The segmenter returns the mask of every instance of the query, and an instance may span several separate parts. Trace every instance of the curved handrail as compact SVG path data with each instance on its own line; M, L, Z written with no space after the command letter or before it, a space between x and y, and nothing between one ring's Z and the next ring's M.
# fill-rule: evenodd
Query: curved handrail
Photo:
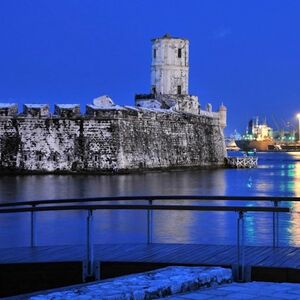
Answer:
M0 203L0 208L4 207L29 206L33 206L49 204L77 203L85 202L94 202L115 201L146 200L144 201L165 200L199 200L204 201L208 200L223 201L248 201L287 202L291 201L296 202L300 201L300 197L289 197L259 196L214 196L192 195L160 195L146 196L140 195L142 196L127 196L101 197L81 198L77 198L45 200L25 201L16 202L10 203L8 202L4 203Z
M219 206L179 205L166 205L132 204L104 204L100 205L84 205L46 206L34 207L12 208L8 208L0 209L0 213L14 213L27 212L50 211L75 210L115 210L175 210L200 211L220 211L243 212L291 212L290 208L284 207L270 207L266 206L262 207L250 206Z
M152 211L158 210L177 211L199 211L222 212L238 212L237 227L237 255L238 277L243 279L244 269L244 249L243 230L244 223L243 218L245 212L268 212L273 213L273 247L278 247L278 221L276 215L281 212L291 212L290 208L277 206L279 200L277 196L275 199L263 197L249 197L209 196L138 196L90 198L86 199L63 199L40 201L32 201L2 204L0 208L0 214L30 212L30 243L31 247L36 246L36 212L57 211L64 211L79 210L88 212L87 216L86 235L86 259L87 265L85 277L89 278L94 275L94 264L92 234L92 221L93 211L98 210L143 210L147 211L147 242L149 245L152 241ZM233 200L244 200L269 201L273 201L275 206L232 206L210 205L177 205L171 204L161 205L153 204L153 200L175 200L173 199L196 200ZM113 204L73 204L79 202L116 201L122 200L148 200L149 204L121 204L117 203ZM66 203L74 203L68 205Z

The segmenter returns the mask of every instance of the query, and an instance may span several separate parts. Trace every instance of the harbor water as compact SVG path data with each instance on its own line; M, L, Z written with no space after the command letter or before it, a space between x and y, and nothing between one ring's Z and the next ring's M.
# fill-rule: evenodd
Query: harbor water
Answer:
M285 196L300 196L300 152L295 153L258 153L259 167L254 169L226 169L192 170L160 172L150 172L138 174L114 175L45 175L23 176L0 176L0 203L31 200L75 198L127 195L186 195ZM153 216L153 242L162 243L194 243L217 244L236 244L237 214L232 212L159 211L154 211ZM94 243L144 243L147 239L147 224L146 211L97 211L94 215ZM76 211L62 212L37 212L37 245L85 244L85 238L86 212ZM30 242L30 216L28 212L19 214L0 214L0 247L28 246ZM272 213L247 213L245 219L245 240L247 245L272 245ZM279 213L279 246L300 246L300 201L281 204L293 208L294 214ZM201 204L218 205L256 205L260 206L271 205L267 202L217 201L202 201ZM178 201L185 204L198 204L194 201ZM180 204L174 200L168 202Z

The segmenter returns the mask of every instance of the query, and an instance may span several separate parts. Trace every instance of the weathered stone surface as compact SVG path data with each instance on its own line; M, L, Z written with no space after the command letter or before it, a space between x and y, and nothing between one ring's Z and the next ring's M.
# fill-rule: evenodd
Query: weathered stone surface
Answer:
M114 279L109 281L95 283L76 288L63 290L44 295L33 296L29 299L36 300L49 299L53 300L66 299L101 299L106 300L110 299L119 300L132 300L155 299L184 292L196 290L202 287L207 287L219 285L219 284L231 282L232 278L231 270L222 268L214 267L169 267L162 269L146 273L137 274Z
M78 104L56 104L54 114L63 118L71 118L80 116L80 105Z
M23 112L25 116L30 117L48 117L49 115L49 105L47 104L24 104L23 108Z
M222 165L226 154L224 142L223 132L218 115L196 115L174 112L170 110L123 107L119 109L99 109L94 116L87 115L69 118L57 116L47 117L37 114L33 116L22 115L7 117L0 117L0 151L1 155L0 170L5 171L32 172L80 172L84 171L111 172L118 172L145 169L214 166Z
M18 109L18 105L15 103L0 103L0 116L4 117L5 116L13 116L17 115Z
M93 101L93 105L97 107L104 108L111 107L115 105L113 101L109 96L105 95L99 97L94 99Z
M143 107L150 107L155 101L160 103L160 108L170 108L174 111L190 113L195 114L199 114L199 106L198 97L196 96L189 95L188 91L189 79L189 41L185 39L173 37L169 35L165 35L160 38L156 38L152 40L152 52L151 77L151 94L147 95L136 95L135 100L135 105Z
M151 76L151 90L158 94L170 94L174 95L179 94L188 95L189 71L189 41L186 39L173 37L164 35L165 36L158 38L152 39L152 53ZM180 92L177 90L180 85Z
M248 282L246 283L233 283L215 287L177 295L168 297L167 300L185 300L189 299L193 300L204 299L240 299L265 300L269 299L280 300L287 299L291 300L300 298L300 284L296 283L285 283L263 282Z

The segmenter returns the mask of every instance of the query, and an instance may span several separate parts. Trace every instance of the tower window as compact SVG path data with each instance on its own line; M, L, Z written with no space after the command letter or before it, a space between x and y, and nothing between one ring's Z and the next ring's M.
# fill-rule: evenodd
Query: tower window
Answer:
M153 57L156 58L156 49L154 49L153 52Z
M178 50L178 58L181 58L182 56L182 49L180 47Z
M24 157L24 161L27 161L27 155L25 153Z
M156 87L152 87L152 92L155 96L156 92Z
M181 95L182 91L181 85L178 85L177 88L177 94Z

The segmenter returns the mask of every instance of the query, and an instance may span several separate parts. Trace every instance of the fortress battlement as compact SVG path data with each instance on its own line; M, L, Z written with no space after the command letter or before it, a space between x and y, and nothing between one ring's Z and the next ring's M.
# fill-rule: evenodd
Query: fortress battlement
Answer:
M135 106L125 106L113 105L104 107L91 104L86 105L86 109L85 113L81 113L80 106L79 104L55 104L53 113L51 113L49 104L23 104L23 112L19 112L18 104L14 103L0 103L0 118L56 118L69 119L80 118L84 119L110 117L125 117L131 114L130 112L134 112L145 115L150 114L181 114L206 117L215 119L220 121L222 117L219 113L223 110L219 110L213 113L210 109L205 110L199 110L199 114L194 114L178 111L171 108L163 108L157 107L157 103L160 105L155 99L152 106L150 100L147 104Z

